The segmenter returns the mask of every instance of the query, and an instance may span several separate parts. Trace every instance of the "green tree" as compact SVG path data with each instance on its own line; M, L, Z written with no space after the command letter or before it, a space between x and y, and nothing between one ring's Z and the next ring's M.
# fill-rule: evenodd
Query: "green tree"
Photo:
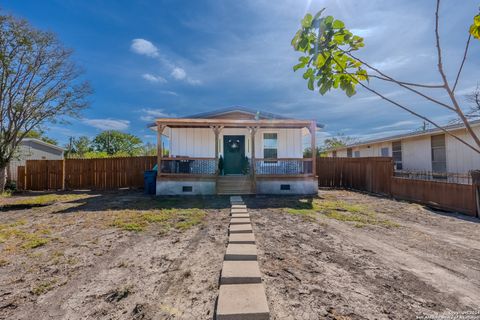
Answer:
M472 37L480 40L480 14L474 15L473 22L467 33L467 39L462 60L453 82L448 81L444 71L439 30L439 10L441 0L437 0L435 14L435 34L438 72L442 80L440 84L424 84L400 81L388 75L354 54L364 46L364 39L354 34L346 28L344 22L336 19L332 16L323 16L324 8L314 16L308 13L301 22L301 27L296 33L291 42L293 49L304 54L299 59L299 63L293 67L294 71L304 69L303 77L307 82L307 86L311 91L316 89L323 95L333 88L343 90L349 98L355 95L357 85L398 107L420 118L474 150L480 154L480 139L471 127L468 119L457 100L455 93L471 42ZM475 143L473 144L455 135L431 119L415 111L413 107L398 102L384 95L371 87L370 80L377 80L392 83L452 112L465 126ZM426 93L425 90L437 90L444 89L451 103L445 103Z
M92 143L89 137L85 136L81 136L77 138L71 137L69 142L66 146L66 157L69 158L85 158L87 153L92 152L93 150Z
M108 130L110 131L105 131L97 135L93 140L92 144L95 150L99 152L106 152L110 156L133 156L140 155L142 151L142 143L141 139L134 135L113 130Z
M20 142L26 136L35 128L45 123L58 121L64 116L76 116L87 104L86 97L91 91L88 83L79 80L80 71L71 60L72 51L64 47L58 40L54 34L35 29L25 20L19 19L9 15L0 15L0 192L4 189L6 181L6 168L13 157Z
M38 139L43 141L54 145L58 145L58 141L55 139L46 136L44 131L40 129L38 130L33 130L33 129L27 133L24 137L25 138L33 138Z

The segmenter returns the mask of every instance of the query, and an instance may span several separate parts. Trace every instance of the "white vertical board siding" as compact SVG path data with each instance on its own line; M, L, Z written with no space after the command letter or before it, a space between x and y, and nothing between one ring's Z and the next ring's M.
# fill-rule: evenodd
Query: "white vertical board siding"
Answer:
M215 157L215 145L214 143L215 137L212 129L208 128L172 128L171 131L170 143L171 155L174 156L203 157Z
M475 170L480 169L480 154L471 149L463 144L459 141L452 137L446 134L446 145L447 167L447 172L458 173L466 173L471 170ZM466 129L462 129L454 132L455 135L469 143L474 146L476 145L471 136L467 133ZM476 127L473 129L476 134L480 136L480 127Z
M26 160L63 160L63 151L55 150L49 151L50 148L47 148L32 141L28 142L22 142L24 145L21 144L18 148L18 150L13 160L9 164L7 171L8 178L13 181L16 181L18 177L17 176L18 166L26 166Z
M212 129L208 128L171 128L170 147L172 156L207 157L215 157L215 137ZM263 149L263 133L277 133L278 143L278 158L303 158L302 129L259 129L255 136L255 140L256 158L264 158ZM247 157L251 158L251 135L249 130L245 128L226 128L221 131L219 138L219 153L223 156L223 137L226 135L241 135L245 136L245 153Z

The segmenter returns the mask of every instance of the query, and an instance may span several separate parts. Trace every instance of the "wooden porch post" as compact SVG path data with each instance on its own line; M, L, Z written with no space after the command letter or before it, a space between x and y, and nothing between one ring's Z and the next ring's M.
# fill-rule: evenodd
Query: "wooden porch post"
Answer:
M315 178L316 174L316 156L317 158L316 151L316 121L312 119L309 130L311 135L311 141L312 161L312 174Z
M157 123L157 178L160 176L161 172L161 163L163 155L162 135L164 130L166 126L160 123Z
M218 169L219 161L219 136L221 131L223 127L221 126L211 126L215 136L215 170L217 177L220 173L219 168Z
M250 127L251 139L251 159L252 165L251 163L252 177L252 190L255 194L256 192L256 176L255 172L256 170L255 151L255 135L258 128L256 127Z

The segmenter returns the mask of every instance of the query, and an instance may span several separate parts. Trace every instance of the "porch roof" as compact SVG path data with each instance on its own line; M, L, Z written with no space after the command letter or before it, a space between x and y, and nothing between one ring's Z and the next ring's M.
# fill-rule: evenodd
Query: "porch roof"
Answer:
M155 126L162 125L173 128L174 127L178 128L185 127L202 127L207 128L217 126L228 128L245 128L249 127L266 128L307 128L314 124L321 129L321 126L317 126L314 120L281 119L261 119L257 120L235 119L222 119L180 118L160 118L155 120Z

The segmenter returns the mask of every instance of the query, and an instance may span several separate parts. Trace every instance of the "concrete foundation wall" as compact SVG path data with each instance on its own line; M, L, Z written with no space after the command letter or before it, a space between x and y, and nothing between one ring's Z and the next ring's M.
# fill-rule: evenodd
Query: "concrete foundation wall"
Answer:
M179 181L157 180L156 189L156 194L159 195L212 195L216 194L216 188L214 180L210 181L193 181L181 180ZM183 188L186 187L191 187L193 191L184 191Z
M317 179L310 179L288 180L282 179L276 180L272 180L257 180L257 194L272 194L279 195L277 194L296 195L306 195L317 194L318 190L318 183ZM282 190L281 187L283 185L289 185L291 189L287 190Z

